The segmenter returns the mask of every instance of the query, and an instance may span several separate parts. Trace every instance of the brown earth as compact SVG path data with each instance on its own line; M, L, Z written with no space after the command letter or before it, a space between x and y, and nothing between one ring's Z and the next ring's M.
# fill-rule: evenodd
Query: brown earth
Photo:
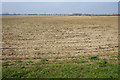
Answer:
M117 56L118 52L118 17L116 16L49 16L29 15L10 15L8 16L3 16L2 19L3 23L2 21L3 40L2 38L3 43L2 52L2 56L3 60L12 60L29 58L30 59L40 59L44 58L51 59L58 59L75 58L79 58L82 56L86 56L84 57L91 56L98 56L102 58L108 58L112 56Z

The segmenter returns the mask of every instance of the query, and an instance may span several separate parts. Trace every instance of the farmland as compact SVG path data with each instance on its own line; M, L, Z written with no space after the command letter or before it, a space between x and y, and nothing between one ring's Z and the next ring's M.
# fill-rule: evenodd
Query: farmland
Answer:
M30 78L31 76L34 77L49 77L47 78L54 77L58 78L65 77L63 78L73 77L77 78L79 77L83 78L94 77L117 77L117 65L118 45L118 21L117 23L118 17L116 16L51 16L29 15L4 15L2 18L2 34L3 32L2 39L2 50L3 72L3 77L26 77ZM33 72L29 72L25 71L30 68L32 65L33 69ZM21 73L17 73L17 71L15 67L19 68L20 72ZM103 76L103 71L101 70L105 70L105 74ZM87 70L92 70L88 72L87 71ZM53 72L51 71L57 71L55 72L51 73ZM23 74L28 74L29 75L25 75ZM36 73L36 69L38 70ZM82 74L87 74L87 77L86 75ZM115 69L112 68L116 67ZM95 68L93 67L96 66ZM93 76L92 74L93 71Z

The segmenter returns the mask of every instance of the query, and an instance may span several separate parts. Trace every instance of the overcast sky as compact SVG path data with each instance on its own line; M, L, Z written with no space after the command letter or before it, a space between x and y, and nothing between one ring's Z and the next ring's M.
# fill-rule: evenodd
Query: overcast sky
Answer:
M114 13L118 13L118 3L113 1L116 1L114 0L110 0L114 2L3 2L2 5L2 12L4 13L8 12L8 13L29 14L46 14L44 13L49 14L69 14L76 13L91 14L105 14Z

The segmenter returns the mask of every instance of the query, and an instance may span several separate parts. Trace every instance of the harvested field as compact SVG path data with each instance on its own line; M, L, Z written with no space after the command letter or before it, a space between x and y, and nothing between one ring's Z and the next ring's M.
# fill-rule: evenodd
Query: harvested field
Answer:
M98 56L101 58L109 58L112 56L117 56L118 52L118 25L117 21L118 17L114 16L50 16L30 15L6 15L2 17L3 38L2 41L3 41L2 54L2 59L5 60L15 60L28 58L32 60L42 59L46 58L47 59L60 59L75 58L79 58L83 56L87 57L92 56Z

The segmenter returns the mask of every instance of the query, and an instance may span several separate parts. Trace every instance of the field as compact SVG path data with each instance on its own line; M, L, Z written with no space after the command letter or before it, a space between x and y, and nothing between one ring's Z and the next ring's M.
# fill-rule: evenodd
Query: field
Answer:
M118 17L116 16L50 16L30 15L6 15L2 17L2 26L3 40L2 38L3 44L2 49L3 71L3 76L4 78L9 77L7 78L14 77L26 77L30 78L32 75L33 79L35 77L45 77L62 78L60 77L69 78L67 77L73 78L71 77L78 78L91 78L89 77L96 78L94 77L101 78L101 77L106 78L117 77L117 68L118 42L118 21L117 23ZM18 74L17 71L16 67L20 70ZM32 66L33 72L30 72L31 68ZM102 71L105 70L104 72Z

